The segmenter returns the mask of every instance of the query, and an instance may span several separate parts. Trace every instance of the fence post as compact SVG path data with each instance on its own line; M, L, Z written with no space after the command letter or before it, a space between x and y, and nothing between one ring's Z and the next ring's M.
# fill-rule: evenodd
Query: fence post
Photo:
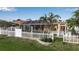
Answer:
M57 33L57 37L59 37L59 30Z
M64 36L66 35L63 35L63 43L64 41Z
M64 35L63 33L63 42L67 42L68 34L69 33L65 33Z
M54 37L53 31L50 36L51 36L51 37L53 41Z
M77 43L79 43L78 40L78 34L77 37Z
M33 27L31 25L31 38L33 38Z
M0 30L0 34L2 34L1 31L1 27Z
M69 42L70 44L70 40L71 40L73 36L71 36L71 32L70 31L68 37L69 35Z

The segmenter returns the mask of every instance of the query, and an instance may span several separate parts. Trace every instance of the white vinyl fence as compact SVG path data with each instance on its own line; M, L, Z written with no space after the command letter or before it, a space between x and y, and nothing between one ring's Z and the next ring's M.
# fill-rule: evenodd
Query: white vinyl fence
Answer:
M64 35L63 38L63 42L70 43L74 43L79 44L79 35Z
M9 36L15 36L15 31L8 31L7 34Z
M17 37L27 38L32 39L39 39L46 38L50 38L54 39L55 36L54 35L55 33L57 37L63 37L64 33L65 32L61 31L58 33L57 31L53 31L49 33L41 33L29 32L23 32L22 29L14 28L14 30L11 30L11 28L7 28L7 29L0 28L0 34L5 35Z
M54 39L53 34L45 33L38 33L26 32L22 32L22 37L25 38L30 38L35 39L48 38L52 38L53 40L53 37Z
M5 35L11 36L15 36L15 31L11 31L6 29L0 29L0 34Z
M65 32L64 31L56 32L58 31L53 31L51 32L55 35L53 36L56 37L63 38L63 35L65 35Z
M15 31L7 30L8 29L3 30L5 29L0 29L0 34L5 35L17 37L27 38L32 39L37 39L48 38L52 38L53 40L54 37L52 33L40 33L28 32L22 32L22 30L20 29L15 29Z
M2 35L7 35L8 31L6 30L0 30Z

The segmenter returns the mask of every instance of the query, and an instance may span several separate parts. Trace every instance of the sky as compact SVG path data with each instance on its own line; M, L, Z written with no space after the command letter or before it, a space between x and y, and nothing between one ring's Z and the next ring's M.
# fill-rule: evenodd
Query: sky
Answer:
M58 14L61 18L61 20L65 20L70 18L71 17L72 17L74 11L78 9L79 8L73 7L0 7L0 19L6 20L10 20L8 21L13 20L20 19L24 20L29 19L36 20L40 19L38 18L44 15L49 13L50 12L55 13L53 14Z

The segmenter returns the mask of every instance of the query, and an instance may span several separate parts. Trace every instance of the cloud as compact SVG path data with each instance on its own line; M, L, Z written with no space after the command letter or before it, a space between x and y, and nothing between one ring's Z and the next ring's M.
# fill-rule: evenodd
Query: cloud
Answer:
M9 11L15 11L16 9L12 7L0 7L0 11L6 11L4 12Z

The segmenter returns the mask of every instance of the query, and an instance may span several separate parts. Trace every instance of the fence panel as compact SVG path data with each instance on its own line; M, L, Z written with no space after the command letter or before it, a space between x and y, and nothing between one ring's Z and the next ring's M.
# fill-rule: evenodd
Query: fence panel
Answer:
M15 36L15 31L8 31L8 36Z
M66 33L63 31L58 32L56 31L52 31L52 32L56 38L57 37L63 38L63 35Z
M51 38L53 36L51 34L45 33L32 33L34 39L35 38L40 38L38 39L43 38Z
M66 36L67 35L63 36L63 42L71 43L75 43L79 44L79 35L76 35Z
M30 38L31 37L31 33L29 32L22 32L22 37L25 38Z
M37 39L46 38L52 38L52 35L47 33L36 33L32 32L34 33L30 32L22 32L22 37L27 38Z
M37 39L46 38L53 38L53 37L52 33L40 33L28 32L22 32L22 37L25 38ZM16 31L5 30L1 29L1 34L11 36L15 36L16 32L15 34Z
M3 35L7 35L8 34L8 30L1 30L1 34Z
M61 37L62 38L65 33L64 31L60 31L59 37Z

